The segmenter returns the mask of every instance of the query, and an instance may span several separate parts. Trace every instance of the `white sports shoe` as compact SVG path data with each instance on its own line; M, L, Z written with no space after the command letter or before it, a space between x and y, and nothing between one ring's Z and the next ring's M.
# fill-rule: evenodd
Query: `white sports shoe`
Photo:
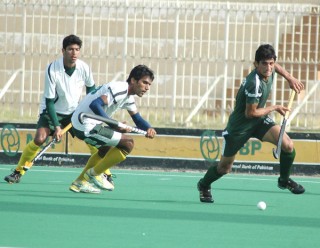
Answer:
M105 177L105 179L113 185L115 185L113 178L114 176L115 178L115 175L102 173L103 177Z
M114 190L114 185L109 182L103 175L103 174L95 176L91 175L90 170L89 170L84 174L84 178L89 182L92 183L99 188L103 190L107 190L110 191Z
M75 181L70 185L69 189L74 192L79 193L93 193L97 194L101 192L101 190L96 188L89 183L87 182L83 182Z

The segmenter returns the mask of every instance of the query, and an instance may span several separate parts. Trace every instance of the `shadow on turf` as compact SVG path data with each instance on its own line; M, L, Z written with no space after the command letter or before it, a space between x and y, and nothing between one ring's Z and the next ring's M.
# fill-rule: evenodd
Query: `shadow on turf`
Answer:
M292 194L287 190L283 190L278 188L276 184L275 183L274 190L266 190L252 189L248 189L240 188L242 189L236 188L226 188L216 187L212 188L212 194L214 195L215 191L221 191L242 192L257 192L275 194L281 194L285 193ZM13 190L9 190L0 188L0 191L14 191L21 190L20 185L22 184L9 184L6 182L0 182L0 186L2 184L14 187ZM32 190L33 193L39 193L54 194L56 193L61 194L60 190L55 192L51 191L37 190ZM306 191L305 193L301 195L311 195L320 196L320 191L317 193L308 191L308 189L306 186ZM92 200L92 196L99 196L102 194L88 194L80 193L82 199L84 195L89 195L91 196L87 198ZM79 195L79 193L73 193L67 190L65 191L67 192L75 195ZM56 183L46 183L46 185L56 185ZM182 202L178 200L179 201L162 201L165 202ZM28 183L26 184L32 185L38 183ZM197 192L196 188L193 190ZM122 199L125 200L130 200L128 199ZM38 195L33 195L36 196L40 196ZM65 198L69 198L71 197L67 197ZM190 203L192 203L191 200ZM103 190L102 193L103 195ZM101 198L96 198L99 199Z
M282 193L280 194L286 193L291 194L291 192L289 190L285 189L280 189L276 186L273 188L276 190L265 190L251 189L247 189L231 188L225 189L227 188L222 188L216 187L212 189L212 191L213 195L215 190L222 191L242 192L256 192L276 194ZM308 192L308 191L307 187L306 190L304 194L301 195L304 195L306 194L311 195L320 195L320 193Z
M1 213L8 212L31 213L53 215L68 215L91 216L109 216L121 218L131 218L164 219L196 221L217 222L244 223L262 225L308 227L320 229L319 222L320 222L320 218L307 218L284 216L249 215L236 213L227 215L219 213L207 212L204 215L203 212L197 212L179 209L178 211L170 210L149 209L141 208L127 208L99 206L86 206L58 204L28 203L11 202L5 201L7 202L0 202Z

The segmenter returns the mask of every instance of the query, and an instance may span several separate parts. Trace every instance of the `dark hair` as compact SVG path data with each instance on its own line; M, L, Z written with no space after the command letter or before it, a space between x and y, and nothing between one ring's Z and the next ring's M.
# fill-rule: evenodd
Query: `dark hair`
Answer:
M154 78L154 72L146 66L144 65L139 65L135 67L131 70L131 71L128 77L127 81L129 84L132 77L136 80L138 81L139 80L143 77L145 76L149 76L153 82Z
M77 44L81 49L82 43L82 42L80 38L75 35L71 34L73 35L70 35L64 38L63 41L63 49L65 49L70 45Z
M276 62L277 57L275 53L275 52L274 48L271 45L267 44L263 44L265 45L260 45L258 49L256 51L255 56L255 60L256 62L260 62L261 60L274 59Z

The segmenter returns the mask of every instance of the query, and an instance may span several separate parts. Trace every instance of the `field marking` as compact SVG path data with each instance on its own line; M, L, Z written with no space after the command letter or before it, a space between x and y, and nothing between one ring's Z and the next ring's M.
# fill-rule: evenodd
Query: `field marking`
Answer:
M139 172L138 168L137 171L127 170L131 172L119 172L126 169L121 169L119 170L115 169L115 175L141 176L145 176L160 177L164 180L166 180L162 178L170 177L174 178L198 178L202 177L205 173L193 172L183 172L173 171L175 172L168 171L160 172L162 173L149 171L147 172L149 173ZM224 176L224 179L231 180L235 180L258 181L273 181L279 176L275 175L252 175L249 177L244 174L239 174L236 176L231 174ZM33 168L31 172L39 172L60 173L66 173L79 174L79 171L65 170L53 170L58 167L52 167L52 170L48 169L39 169ZM320 177L295 176L294 177L299 179L299 183L303 183L320 184ZM13 167L8 165L0 165L0 170L8 170L8 167ZM310 181L305 179L311 178L315 180ZM168 174L170 173L177 173L175 174Z
M0 246L0 248L21 248L23 247L18 247L4 246Z

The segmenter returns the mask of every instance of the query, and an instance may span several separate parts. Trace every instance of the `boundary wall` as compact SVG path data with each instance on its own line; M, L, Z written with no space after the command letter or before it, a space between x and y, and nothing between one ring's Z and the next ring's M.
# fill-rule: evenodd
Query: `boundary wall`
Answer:
M158 136L152 140L147 139L140 135L132 134L135 141L135 147L130 155L118 168L129 168L170 170L205 170L211 165L218 162L220 157L222 141L221 134L221 130L183 129L179 129L157 128ZM264 174L277 174L279 171L278 161L273 158L272 149L274 146L268 143L263 143L255 139L251 139L247 143L238 153L236 162L233 167L233 172ZM62 140L62 141L47 151L35 164L39 166L62 166L83 167L89 157L89 149L84 142L72 137L68 133ZM33 139L35 132L35 125L25 124L10 124L0 123L0 163L15 165L18 161L22 151L28 142ZM310 133L289 133L289 136L293 139L297 153L292 173L306 175L316 175L320 174L320 134Z

